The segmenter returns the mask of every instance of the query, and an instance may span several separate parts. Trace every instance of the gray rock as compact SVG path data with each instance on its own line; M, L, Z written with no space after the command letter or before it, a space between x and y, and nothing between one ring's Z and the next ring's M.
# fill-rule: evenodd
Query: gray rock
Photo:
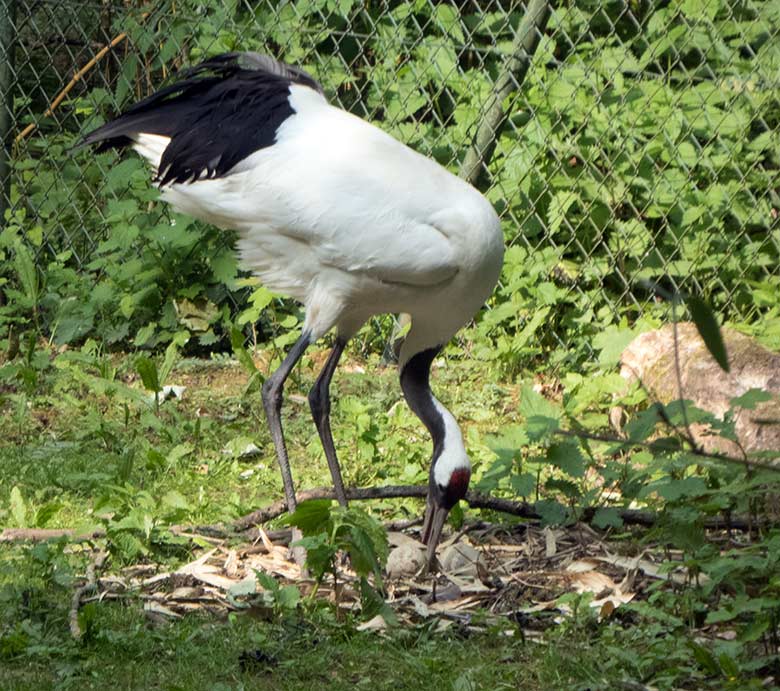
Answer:
M629 381L640 379L647 390L658 400L665 403L681 398L692 401L696 407L711 412L721 420L731 406L730 401L754 388L762 389L774 395L772 399L758 404L754 409L739 409L736 418L736 435L744 451L780 450L780 354L768 350L747 336L728 328L722 329L730 366L730 373L725 373L710 355L694 324L681 322L678 326L678 346L682 392L678 384L675 368L673 325L669 325L640 335L629 344L621 358L621 375ZM713 433L707 424L691 425L694 438L707 452L718 452L740 457L741 452L736 444ZM610 415L615 420L620 416Z

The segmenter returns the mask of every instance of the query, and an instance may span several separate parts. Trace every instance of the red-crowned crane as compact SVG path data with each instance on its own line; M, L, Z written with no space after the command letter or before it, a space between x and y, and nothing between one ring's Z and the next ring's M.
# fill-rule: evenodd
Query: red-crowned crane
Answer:
M433 448L423 537L431 564L449 510L466 494L472 470L459 426L451 413L434 397L428 384L431 364L446 342L471 319L493 290L500 272L504 248L500 222L491 204L472 186L367 122L328 103L319 84L304 71L257 53L230 53L213 57L183 73L181 80L156 92L84 137L83 144L98 144L98 151L131 146L151 163L163 199L180 211L225 229L237 230L241 261L272 291L294 297L306 306L302 335L263 386L262 398L280 467L288 510L296 509L296 499L280 417L284 382L308 346L335 327L337 331L334 347L309 394L310 408L325 452L339 503L347 503L330 427L329 384L347 341L371 315L391 312L412 314L412 325L399 354L400 383L407 402L432 435Z

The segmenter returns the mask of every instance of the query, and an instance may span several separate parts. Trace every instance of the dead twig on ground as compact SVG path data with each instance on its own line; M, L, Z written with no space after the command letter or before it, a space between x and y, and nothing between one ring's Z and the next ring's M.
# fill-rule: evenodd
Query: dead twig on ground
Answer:
M538 520L542 517L536 510L533 504L490 496L474 491L468 491L465 501L472 508L496 511L519 517ZM401 498L424 498L429 488L425 485L393 486L361 488L346 488L347 498L352 501L372 499ZM231 525L235 530L240 532L283 515L287 511L286 502L281 500L238 519ZM631 509L623 509L618 512L624 523L629 525L654 526L657 520L656 512ZM718 516L705 520L704 526L708 529L724 529L749 530L752 525L749 521L740 517L732 517L725 519ZM304 501L314 499L336 499L332 489L326 486L300 493L299 500ZM599 507L588 507L582 510L579 520L587 523L591 521Z
M0 544L4 543L25 542L36 542L54 539L62 537L67 537L73 541L82 541L105 537L106 533L104 529L100 528L89 531L78 531L74 529L52 529L30 528L7 528L0 532Z
M199 525L176 525L168 527L172 533L189 537L204 535L213 540L225 539L236 533L245 533L257 526L279 517L287 512L287 505L283 499L235 520L232 524ZM35 542L66 536L76 542L104 538L106 534L104 529L97 528L89 532L78 532L72 529L24 529L6 528L0 534L0 543ZM471 508L495 511L532 520L541 520L541 514L536 511L534 504L486 495L475 491L468 491L465 501ZM428 485L393 485L387 486L346 489L347 498L352 501L395 498L423 498L427 496ZM748 531L755 527L756 523L738 516L708 518L704 522L704 528L712 530L733 530ZM620 509L618 514L625 524L650 527L656 524L658 517L654 511L630 509ZM331 487L321 487L299 493L299 501L319 499L335 499L335 493ZM576 520L590 524L599 507L584 507ZM387 526L389 530L402 530L419 522L419 519L392 521ZM590 439L620 443L629 443L625 440L608 438L597 435L583 435ZM275 537L284 538L289 531L280 530L274 533ZM579 433L570 432L573 437Z

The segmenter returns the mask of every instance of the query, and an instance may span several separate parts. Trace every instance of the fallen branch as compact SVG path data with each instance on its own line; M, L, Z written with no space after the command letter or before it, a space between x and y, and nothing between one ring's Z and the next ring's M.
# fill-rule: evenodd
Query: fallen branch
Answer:
M95 555L91 563L88 565L86 573L86 582L75 591L72 598L69 618L71 635L77 640L81 638L83 633L78 621L78 615L83 596L87 594L91 593L97 589L97 584L96 571L101 568L105 561L107 553L103 551L99 551Z
M387 498L426 498L428 489L426 485L414 485L412 486L386 486L366 488L346 488L346 495L348 500L361 500ZM242 531L276 518L287 512L287 505L285 500L280 500L268 506L253 512L234 521L232 527L238 531ZM322 487L298 493L298 500L302 501L318 499L334 499L335 495L332 488Z
M281 516L288 511L284 499L239 518L229 525L173 525L168 528L173 534L184 534L189 537L197 533L220 539L228 537L231 532L244 532ZM33 542L66 537L79 541L106 537L105 530L99 528L89 532L78 532L72 529L15 529L9 528L0 532L0 543ZM475 491L468 491L465 501L471 508L495 511L532 520L541 520L541 514L536 511L534 504L489 496ZM426 498L428 489L427 485L403 485L362 488L346 488L347 498L352 501L397 498ZM749 531L763 523L740 517L712 517L704 520L704 529ZM625 524L650 527L656 524L658 516L655 512L622 508L617 513ZM332 488L322 487L298 493L299 501L336 498ZM599 507L587 507L581 510L578 520L585 523L590 523ZM415 519L395 522L388 525L388 529L399 530L420 521Z
M106 534L105 529L99 528L86 532L73 529L42 529L20 528L7 528L0 532L0 543L27 542L38 542L63 537L67 537L75 541L81 541L104 537Z
M541 519L541 514L537 512L533 504L494 497L470 490L466 496L465 501L471 508L496 511L523 518L537 520ZM403 498L423 498L427 496L428 485L411 485L409 486L387 486L364 488L346 488L347 498L352 501L372 499ZM232 527L238 531L243 531L283 515L288 510L285 500L281 500L233 521ZM704 520L704 527L708 529L752 530L757 524L741 517L733 517L727 520L720 517L713 517ZM654 526L658 518L655 512L630 509L624 509L617 512L626 525ZM299 493L299 501L318 499L336 499L335 494L331 488L322 487ZM588 507L582 510L579 520L587 523L591 521L599 507Z

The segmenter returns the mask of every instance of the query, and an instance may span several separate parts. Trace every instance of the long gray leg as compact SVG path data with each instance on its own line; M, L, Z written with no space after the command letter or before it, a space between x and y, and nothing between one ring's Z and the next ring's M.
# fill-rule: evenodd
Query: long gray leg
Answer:
M330 407L329 386L333 376L340 357L346 345L346 341L338 338L321 372L309 393L308 397L313 418L319 434L325 453L331 474L337 499L342 506L347 506L347 501L339 464L332 436L329 417Z
M312 341L309 332L304 332L293 346L279 367L264 383L262 387L262 399L270 431L277 455L283 482L288 511L293 512L297 506L294 487L281 422L281 410L284 384L292 369L299 360Z

